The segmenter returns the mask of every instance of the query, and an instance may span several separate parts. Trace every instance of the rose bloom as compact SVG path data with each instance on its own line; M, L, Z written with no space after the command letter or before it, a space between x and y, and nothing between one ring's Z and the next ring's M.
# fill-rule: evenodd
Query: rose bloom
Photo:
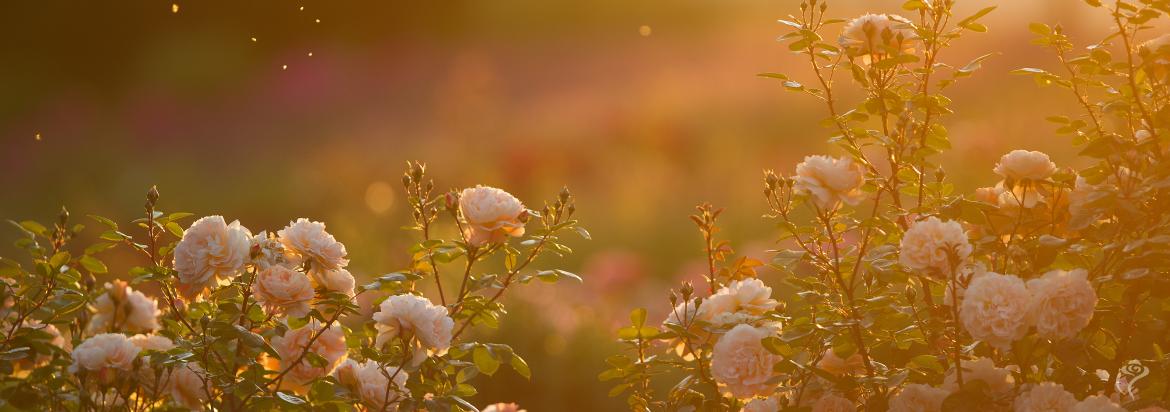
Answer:
M949 394L947 390L922 384L908 384L889 399L889 412L937 412L941 411L942 403Z
M394 410L398 399L405 395L409 396L409 390L405 387L408 376L407 372L398 368L382 367L375 361L370 360L360 363L348 358L335 372L338 381L352 392L357 395L360 400L372 410ZM390 386L390 380L387 376L393 377L394 386Z
M291 268L297 268L303 263L300 256L284 247L279 238L273 236L267 231L262 231L251 239L250 258L251 264L261 271L275 265L279 265Z
M770 297L772 290L760 280L755 278L742 279L744 280L734 281L720 289L714 294L702 301L698 309L698 318L705 321L718 324L741 323L742 319L725 316L741 312L753 316L759 316L775 308L779 303Z
M865 367L863 359L859 353L855 353L844 359L840 358L832 349L828 349L817 364L817 367L835 376L850 375L863 371Z
M150 332L159 328L159 324L157 319L160 314L156 300L145 296L142 292L133 290L126 281L118 280L105 284L106 293L96 299L93 306L94 314L87 328L87 332L92 334L96 333L120 331L135 332Z
M208 287L227 284L240 273L248 261L251 244L249 231L236 221L226 225L224 218L220 216L208 216L195 221L184 233L182 238L174 250L174 268L178 274L178 289L184 297L193 298L199 295Z
M861 166L855 163L849 157L834 158L822 155L806 156L804 161L797 165L794 187L797 192L809 194L817 206L822 209L833 209L841 202L853 205L860 203L864 198L864 194L860 189L864 182L864 171Z
M465 230L465 237L472 246L481 246L488 243L503 241L507 236L518 237L525 233L524 223L521 219L526 210L524 205L514 196L503 190L492 187L478 185L473 188L466 188L461 192L459 200L459 208L468 226Z
M780 408L779 400L774 397L770 397L766 398L755 398L746 403L741 412L778 412Z
M157 394L166 390L162 385L168 384L169 378L161 371L155 370L150 367L150 359L149 355L142 355L143 360L139 368L134 371L138 379L139 384L143 386L148 392ZM176 347L172 340L164 336L158 335L148 335L138 334L129 338L131 343L143 351L155 351L164 352Z
M1138 49L1138 53L1142 60L1145 69L1154 79L1161 80L1165 80L1170 62L1170 34L1165 34L1142 43Z
M1055 173L1056 167L1047 154L1038 151L1014 150L1007 154L1003 155L995 167L994 172L1005 178L1017 181L1027 180L1032 181L1045 180Z
M941 305L951 307L955 299L952 298L952 285L957 289L957 300L960 305L966 292L965 284L968 285L977 278L988 273L985 264L981 262L977 262L973 264L965 264L959 268L958 280L958 284L948 284L944 286L944 296Z
M1170 412L1166 409L1158 406L1150 406L1148 407L1136 410L1135 412Z
M1082 268L1067 272L1058 270L1051 271L1039 278L1028 281L1027 286L1031 294L1030 310L1035 320L1036 331L1040 336L1055 340L1064 339L1074 336L1088 324L1092 318L1097 301L1095 290L1087 278L1088 272Z
M827 394L817 400L812 407L812 412L856 412L856 407L852 401L846 398L833 394Z
M956 221L943 221L933 216L915 223L905 232L902 238L899 259L902 264L911 270L922 271L933 271L940 274L949 275L951 268L965 261L972 254L973 249L962 226Z
M113 333L102 333L87 339L77 346L72 353L73 363L69 368L70 373L77 373L83 370L96 373L99 382L108 382L113 380L120 371L132 371L133 363L141 349L130 341L125 335Z
M305 389L303 385L315 379L330 374L346 358L348 350L345 341L344 333L339 324L333 324L309 347L310 351L319 355L328 362L324 367L314 367L307 359L303 359L290 370L284 379L292 383L291 388L299 392ZM287 331L283 336L279 336L271 338L271 345L280 356L279 365L280 370L288 369L290 363L297 359L306 348L311 337L321 329L322 324L314 319L301 328Z
M448 312L445 307L433 305L429 300L424 297L413 295L395 295L389 297L381 303L379 311L372 315L378 334L376 338L376 345L380 347L386 342L405 333L410 333L424 346L436 354L440 355L446 352L451 343L454 321L448 316Z
M347 269L339 269L335 270L311 270L309 273L309 279L312 283L314 288L324 289L333 292L339 292L348 295L353 296L356 283L354 276Z
M1032 323L1031 313L1029 309L1031 299L1030 294L1024 283L1019 277L990 272L973 280L965 291L963 300L959 307L961 320L964 328L973 338L987 343L1002 350L1010 348L1011 343L1026 335Z
M147 350L163 352L167 351L176 347L172 340L164 336L151 334L151 335L138 334L129 338L131 343L142 350Z
M204 380L201 376L205 374L203 370L197 363L191 362L179 365L174 368L170 378L169 393L173 401L180 406L188 409L197 410L203 410L203 403L207 401L207 393Z
M981 357L974 360L962 360L963 376L964 383L979 380L987 384L993 396L1000 397L1011 393L1016 385L1012 373L1009 369L997 367L991 359L985 357ZM956 371L952 368L945 376L941 388L949 392L956 392L960 389L957 380Z
M866 14L852 20L845 26L839 39L839 43L850 57L863 57L868 64L871 58L904 53L913 53L914 42L917 38L913 23L901 16L889 14Z
M711 364L711 372L716 381L724 386L726 392L737 398L745 399L757 396L768 396L775 390L776 384L767 382L773 377L773 365L783 359L779 356L771 353L762 345L761 340L773 334L773 330L769 328L759 328L744 324L740 324L721 336L714 346Z
M489 405L483 408L480 412L527 412L523 409L520 409L518 404L514 403L497 403L495 404Z
M1071 410L1077 403L1075 396L1064 389L1062 385L1050 382L1043 382L1034 386L1029 390L1019 395L1015 400L1013 405L1015 412L1048 412L1052 411L1061 412Z
M1070 412L1126 412L1126 409L1122 407L1107 397L1100 395L1095 395L1087 397L1071 408Z
M311 269L335 270L348 265L347 253L344 245L336 240L333 235L326 232L326 224L319 222L314 222L304 218L299 218L281 230L277 232L280 241L286 249L299 255L300 259L311 263Z
M302 317L310 311L310 301L316 295L309 279L305 274L279 265L274 265L260 271L256 276L252 291L257 302L261 304L270 311L278 311L293 317Z

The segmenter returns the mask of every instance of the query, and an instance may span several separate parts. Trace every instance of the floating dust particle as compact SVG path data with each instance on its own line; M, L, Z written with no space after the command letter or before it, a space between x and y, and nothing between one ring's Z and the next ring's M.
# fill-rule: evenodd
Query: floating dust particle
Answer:
M638 31L641 36L646 37L650 36L652 34L652 30L650 26L646 25L641 25L643 26L640 26Z
M283 65L282 66L282 70L287 70L288 66L287 64Z
M171 8L173 13L178 13L179 11L179 6L177 3L173 3Z

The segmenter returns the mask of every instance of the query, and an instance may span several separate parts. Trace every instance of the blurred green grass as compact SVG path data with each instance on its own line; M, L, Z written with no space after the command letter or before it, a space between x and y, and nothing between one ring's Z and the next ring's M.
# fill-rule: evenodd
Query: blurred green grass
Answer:
M722 222L735 247L761 258L775 233L761 218L760 171L769 167L788 174L802 156L831 150L824 142L830 133L816 124L825 112L812 98L784 92L776 81L753 76L760 72L783 72L808 81L803 61L773 40L786 29L774 21L796 9L796 1L598 1L570 3L518 0L483 2L178 1L179 13L171 13L171 2L146 1L117 3L50 0L0 5L0 39L10 64L0 65L5 88L0 104L0 218L51 220L62 204L79 216L92 212L125 221L137 216L147 187L159 185L164 209L238 218L254 231L277 230L296 216L323 220L350 251L353 271L359 278L401 268L414 235L398 229L407 222L396 183L406 160L427 161L440 189L486 184L507 188L534 208L567 184L578 197L578 213L595 240L570 242L577 251L567 266L585 276L585 285L535 286L505 298L512 314L498 331L481 333L514 346L532 365L534 382L506 372L482 383L476 404L516 400L531 410L618 410L623 402L605 397L609 385L595 381L605 357L619 350L612 332L632 307L647 306L661 318L666 309L665 287L697 274L702 244L686 217L700 201L730 207ZM1072 99L1007 72L1021 66L1052 67L1051 59L1028 42L1027 21L1063 22L1077 40L1101 33L1107 23L1073 0L1005 2L985 20L992 32L961 39L944 59L958 66L983 53L998 52L977 75L951 90L957 115L946 119L955 149L942 158L961 191L992 183L993 161L1010 148L1049 150L1059 165L1077 165L1073 152L1042 118L1052 113L1075 113ZM864 11L897 11L900 1L834 1L835 14L848 18ZM959 9L970 12L995 2L967 1ZM115 267L134 264L127 254Z

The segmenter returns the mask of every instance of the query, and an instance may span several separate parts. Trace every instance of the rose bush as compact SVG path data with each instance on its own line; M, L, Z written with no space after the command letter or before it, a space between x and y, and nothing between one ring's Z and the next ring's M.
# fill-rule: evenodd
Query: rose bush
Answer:
M567 189L539 210L530 210L504 190L482 187L436 194L422 164L410 163L403 180L416 231L423 238L409 248L410 266L357 286L345 245L328 232L326 224L302 218L277 231L253 233L239 222L216 216L203 217L182 228L190 214L159 211L157 189L149 191L144 216L127 227L100 216L90 216L102 230L94 243L80 244L87 234L84 224L73 224L65 209L51 227L33 221L13 222L23 236L14 244L30 254L26 261L0 257L0 389L0 410L386 410L479 411L464 398L475 394L476 375L494 375L504 364L527 379L531 373L525 361L506 344L469 340L474 327L496 327L505 311L500 299L506 291L535 279L552 282L577 276L561 269L539 267L553 263L539 256L570 253L561 236L571 231L589 237L573 218L575 203ZM129 248L146 262L134 268L109 267L99 256L112 248ZM370 316L359 310L357 298L370 293L377 311ZM453 240L434 236L448 221ZM494 410L516 410L515 405L498 404ZM458 268L460 275L440 274L447 268Z
M1041 85L1067 89L1085 111L1076 117L1051 116L1059 134L1070 135L1087 167L1075 171L1037 150L1012 150L993 165L979 165L1000 179L973 191L957 191L934 158L950 146L944 119L952 114L946 88L972 75L991 53L964 64L946 64L944 53L965 34L988 30L979 20L995 8L990 6L967 16L955 16L955 0L908 0L900 13L872 13L848 20L831 18L825 0L804 0L797 13L779 21L790 30L779 39L810 65L809 85L780 72L760 75L781 80L784 89L813 97L827 106L831 141L843 154L806 156L789 176L765 170L763 192L769 217L780 231L769 266L780 274L757 280L756 259L735 255L728 240L715 239L720 210L704 204L691 219L699 226L708 263L702 288L686 283L669 294L672 309L659 328L646 322L647 310L637 308L617 335L630 351L610 357L600 379L616 382L610 396L625 395L631 410L820 411L1107 411L1140 410L1165 411L1170 402L1170 326L1170 163L1165 162L1170 131L1169 36L1154 32L1170 10L1162 1L1084 1L1109 16L1114 26L1106 40L1076 49L1059 26L1032 23L1037 44L1054 52L1056 70L1018 69ZM858 87L859 93L841 91L845 83ZM860 96L857 102L844 102L840 96Z

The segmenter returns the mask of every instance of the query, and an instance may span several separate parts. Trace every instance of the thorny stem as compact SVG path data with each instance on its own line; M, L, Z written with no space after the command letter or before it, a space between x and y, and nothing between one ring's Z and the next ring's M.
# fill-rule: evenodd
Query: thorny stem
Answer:
M852 287L847 284L840 269L840 255L837 237L832 227L831 217L832 210L817 212L823 223L832 248L833 257L832 268L837 281L847 300L847 309L849 317L852 318L851 326L852 332L858 351L861 356L867 372L867 376L871 378L875 377L875 371L866 346L860 327L861 319L857 309ZM881 388L875 381L873 385L876 392L881 392Z

